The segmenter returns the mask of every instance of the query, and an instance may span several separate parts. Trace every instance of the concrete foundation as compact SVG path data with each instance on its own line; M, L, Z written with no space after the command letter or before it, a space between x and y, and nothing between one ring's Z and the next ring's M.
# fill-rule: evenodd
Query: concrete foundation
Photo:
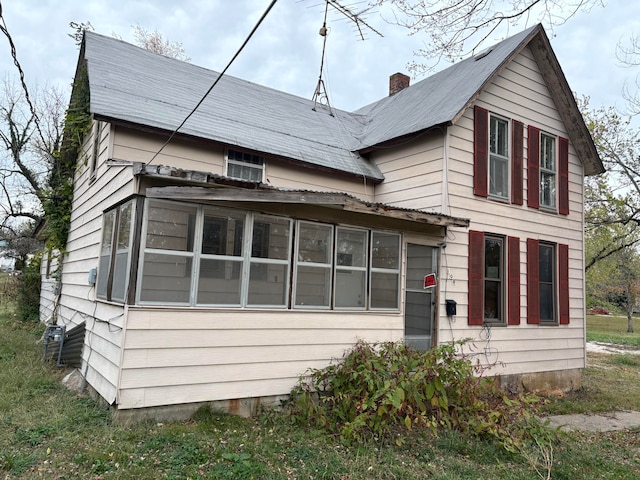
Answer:
M541 372L512 375L503 375L499 376L500 383L501 387L513 393L532 392L566 392L577 389L581 386L582 374L582 369Z
M202 407L209 407L212 411L247 417L256 416L262 408L279 408L289 395L274 396L226 400L183 404L135 409L120 410L116 407L112 407L113 416L115 421L120 424L130 424L148 420L157 421L185 421L192 417L195 412Z

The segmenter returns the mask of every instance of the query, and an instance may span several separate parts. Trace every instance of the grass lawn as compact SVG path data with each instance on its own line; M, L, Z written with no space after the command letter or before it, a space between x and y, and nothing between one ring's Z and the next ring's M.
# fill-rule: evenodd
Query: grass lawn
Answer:
M524 456L509 453L491 441L479 439L454 431L443 432L437 437L419 431L404 435L404 444L372 442L362 445L346 446L324 432L293 427L284 416L271 413L252 420L199 411L191 421L179 423L143 423L127 427L114 424L107 410L90 399L74 396L59 383L65 372L41 361L42 345L37 342L44 329L39 325L24 325L15 319L12 306L0 301L0 479L196 479L438 479L540 479ZM574 433L562 436L554 448L553 479L640 479L640 430L602 434ZM598 411L609 402L612 408L639 408L640 365L621 357L591 357L585 377L585 385L578 397L561 399L565 409L587 408ZM555 401L547 406L550 412L561 405ZM635 381L635 400L628 385Z
M640 317L634 316L632 321L634 333L627 333L627 318L620 316L596 315L587 315L587 341L593 341L640 347Z

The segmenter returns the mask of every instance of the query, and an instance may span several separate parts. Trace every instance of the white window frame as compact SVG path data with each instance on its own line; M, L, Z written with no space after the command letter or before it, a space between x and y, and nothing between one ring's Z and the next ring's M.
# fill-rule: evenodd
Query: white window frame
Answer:
M164 305L210 307L348 310L400 311L402 255L402 234L396 231L377 230L302 220L295 221L291 218L222 206L196 204L163 199L146 199L144 204L136 294L136 305ZM188 259L192 262L190 276L185 276L189 281L189 301L142 300L145 259L148 254L166 255ZM238 263L241 273L239 303L220 304L198 303L201 261L206 259L221 260L232 260ZM204 254L202 250L205 214L216 208L226 211L233 210L244 217L241 259L237 256L210 253ZM188 250L173 250L157 248L146 248L150 206L162 209L162 205L185 208L190 216L187 228ZM330 283L326 287L329 300L328 305L296 305L297 272L299 265L325 268ZM304 262L298 259L300 244L299 233L301 225L318 225L331 230L327 238L329 242L326 263ZM365 272L365 292L360 306L335 307L335 278L336 272ZM361 232L365 235L366 266L337 265L336 240L338 230ZM267 273L283 290L277 290L278 298L281 292L283 304L258 304L249 302L252 293L261 292L260 288L252 290L251 275L252 265L267 265ZM270 247L280 248L266 254L274 257L253 256L253 232L255 224L268 222L271 218L287 234L277 233L268 240ZM374 268L374 243L377 235L389 235L397 240L397 249L392 267L379 266ZM373 279L377 273L394 275L396 298L372 299ZM376 300L382 300L392 306L373 306ZM275 298L276 289L270 298ZM186 289L181 291L185 297Z
M387 311L397 311L400 307L400 297L401 293L400 282L402 262L402 237L400 233L380 230L372 230L370 234L369 261L370 268L368 278L369 287L368 290L368 310ZM396 307L374 307L372 304L374 300L372 295L373 283L373 273L394 274L397 278L397 284ZM398 237L398 264L397 268L386 268L374 267L374 237L376 234L393 235Z
M101 269L98 265L98 274L96 278L96 298L101 300L125 304L127 300L128 293L127 288L129 281L131 266L134 235L134 221L136 214L136 202L133 198L104 212L103 218L102 236L100 246L99 264L101 258L107 256L103 254L103 247L105 230L107 217L113 214L113 218L111 243L108 255L109 258L109 265L106 277L102 275ZM112 291L113 286L108 283L114 281L112 269L115 270L118 253L122 253L123 251L127 252L127 261L125 267L125 273L124 284L125 288L123 298L113 298ZM130 206L131 210L128 243L126 249L118 249L118 239L120 231L120 213L126 206ZM105 291L104 295L99 294L100 290L104 285ZM102 284L107 281L106 285Z
M489 234L485 234L484 238L483 287L483 314L484 322L497 325L506 325L507 321L506 296L507 296L506 259L506 250L507 242L504 236ZM500 254L497 277L487 276L487 241L498 242L500 247ZM497 317L486 317L487 282L496 283L498 286L498 293L499 295L497 307L499 310Z
M296 236L295 253L292 307L298 309L304 308L323 309L331 309L333 301L333 260L335 253L334 247L335 229L333 225L319 222L299 221L296 224ZM323 286L328 296L328 301L326 305L299 304L297 303L299 267L307 267L319 270L328 270L328 276L329 284ZM300 250L301 228L306 225L316 225L322 227L330 227L330 234L328 249L327 262L322 263L305 261L300 258Z
M229 177L247 181L257 181L263 184L265 175L265 158L261 156L233 149L228 149L225 156L226 163L225 168L225 175ZM260 171L259 180L255 180L251 178L243 178L245 177L231 175L229 167L235 165L247 168L253 171ZM256 161L245 161L244 158L248 158Z
M336 239L336 245L334 253L335 275L336 279L334 282L334 291L332 296L333 306L334 310L367 310L367 299L369 295L368 287L370 276L369 267L370 233L368 230L343 226L338 226L335 233ZM360 273L364 272L364 297L360 307L356 306L336 306L337 284L337 276L341 273L349 273L356 272ZM338 243L338 237L341 231L347 231L356 232L364 234L365 243L364 248L364 266L343 266L339 265L338 256L339 255L337 241Z
M558 137L544 132L540 132L540 196L540 207L545 209L556 210L557 206L558 174ZM549 202L544 201L547 199L546 193L547 193L545 178L552 179L553 185L549 193ZM544 148L546 141L552 141L552 148L548 151ZM547 154L550 154L552 158L548 161Z
M511 127L510 120L504 117L491 113L489 117L488 139L489 149L488 184L488 193L489 197L505 200L509 200L510 178L510 168L511 134L510 136ZM506 171L504 181L504 192L501 194L496 186L494 168L494 163L499 163L504 166ZM506 129L504 142L500 142L498 136L499 128L496 127L500 124L504 124ZM504 143L505 152L501 152L499 146Z
M145 203L139 260L139 271L136 295L136 304L143 305L160 305L225 307L278 308L287 308L290 288L290 266L292 247L292 237L293 220L289 218L239 210L245 216L244 233L241 261L234 257L206 254L202 254L202 241L205 211L212 206L147 198ZM147 254L169 255L191 259L192 263L190 281L189 302L172 302L141 300L141 294L143 289L144 269L144 259ZM193 246L192 251L154 249L146 248L149 206L152 200L155 204L179 205L187 207L195 207L195 216ZM240 263L242 272L240 298L240 304L219 304L199 303L197 298L200 275L200 267L201 259L231 259ZM249 304L250 270L251 264L282 265L286 276L283 280L285 291L283 295L284 304ZM253 226L257 217L264 218L272 218L288 224L288 233L286 259L252 257ZM229 207L219 207L223 210L229 210Z
M539 307L540 325L546 325L555 326L559 325L559 295L558 290L559 286L558 277L558 251L557 244L549 242L540 241L538 247L538 285ZM542 289L542 284L549 285L552 293L551 305L552 315L552 319L542 319L542 313L543 310L542 305L543 300ZM551 253L550 265L552 277L550 282L548 281L543 282L541 273L542 271L541 265L543 257L542 252L543 249L548 249Z

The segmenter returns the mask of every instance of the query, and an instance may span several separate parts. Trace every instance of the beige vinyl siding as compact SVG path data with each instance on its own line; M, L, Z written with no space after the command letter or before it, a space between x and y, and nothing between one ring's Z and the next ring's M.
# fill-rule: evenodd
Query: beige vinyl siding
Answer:
M443 183L443 160L444 150L443 135L441 130L420 135L418 139L399 147L378 150L370 155L373 160L385 176L385 181L375 187L375 201L400 207L440 211L442 201Z
M122 409L224 399L286 394L308 368L321 367L338 358L359 339L370 341L399 341L403 335L403 317L398 313L369 313L255 310L164 308L130 307L128 312L127 329L118 404Z
M88 284L89 270L97 268L100 248L103 210L134 193L134 187L131 167L107 166L106 161L112 151L113 129L104 122L99 144L95 178L91 176L90 168L91 154L93 156L95 128L85 141L84 152L80 157L80 164L75 177L73 208L67 246L67 253L64 258L62 274L62 289L56 315L58 324L66 325L68 329L85 321L87 330L83 352L83 362L82 371L91 386L110 403L115 400L119 369L124 322L124 306L95 301L95 287Z
M496 79L478 98L477 104L501 116L523 122L525 126L524 151L524 205L518 206L473 196L473 108L468 109L456 125L449 129L449 196L452 216L471 218L470 229L507 236L514 236L520 239L520 274L521 324L502 327L493 327L489 330L467 326L468 232L462 229L450 229L446 251L446 265L442 266L441 277L445 278L447 295L457 301L459 319L450 322L445 315L440 317L440 343L472 336L474 343L474 354L483 364L493 366L490 374L511 374L580 368L584 367L583 222L583 168L571 144L569 151L569 188L570 216L549 213L527 207L527 125L533 125L553 135L568 137L567 133L528 48L526 48ZM553 326L528 325L526 317L527 297L527 284L526 243L527 237L569 246L569 271L570 325Z
M112 158L116 160L122 160L132 162L148 163L154 158L152 164L168 166L188 170L202 171L219 175L224 174L224 148L220 145L211 142L197 141L190 141L178 136L174 137L162 150L159 154L156 156L169 136L142 132L138 130L132 130L118 125L115 129Z
M316 191L326 191L346 193L367 201L372 201L374 188L369 180L344 174L321 171L309 165L300 164L271 157L265 159L265 183L274 186ZM225 175L225 146L211 142L199 142L186 140L182 138L174 138L153 161L154 165L170 166L181 169L205 172L217 175ZM118 126L114 138L112 159L148 163L160 149L166 140L165 136L135 131ZM231 147L241 151L241 148Z

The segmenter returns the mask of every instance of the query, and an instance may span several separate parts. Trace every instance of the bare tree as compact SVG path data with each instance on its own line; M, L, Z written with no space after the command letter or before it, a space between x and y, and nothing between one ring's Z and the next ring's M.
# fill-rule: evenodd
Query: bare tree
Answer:
M150 31L138 25L134 27L134 38L137 45L147 50L169 57L188 62L191 60L186 54L183 46L181 42L165 40L157 29Z
M424 73L434 67L441 60L454 61L469 54L482 47L485 40L496 40L496 36L507 37L509 27L521 24L541 23L550 28L563 23L580 11L588 11L595 5L604 6L602 0L370 0L370 5L383 9L383 14L388 22L407 28L411 35L424 34L428 39L424 47L414 54L422 59L410 63L409 68L416 74Z
M620 41L617 46L617 56L618 60L625 68L636 69L640 66L640 35L632 34L626 43ZM625 82L623 89L623 96L627 103L628 110L630 114L635 116L640 114L640 72L630 81Z
M62 137L62 127L64 116L65 102L62 94L57 88L44 88L38 91L32 102L36 108L35 113L28 108L22 91L7 81L3 84L2 99L0 103L0 230L6 234L16 235L19 230L25 231L24 222L38 226L44 215L43 203L48 193L48 182L54 163L54 152L58 151Z

